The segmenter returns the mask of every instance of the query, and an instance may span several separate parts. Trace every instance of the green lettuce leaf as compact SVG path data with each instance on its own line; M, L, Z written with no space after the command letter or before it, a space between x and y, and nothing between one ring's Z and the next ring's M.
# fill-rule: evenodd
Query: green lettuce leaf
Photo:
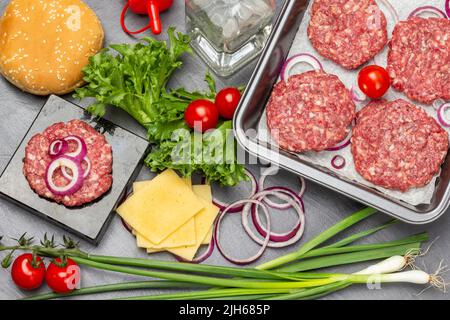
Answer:
M142 42L135 44L115 44L90 58L90 62L84 69L84 79L87 85L76 90L74 97L81 99L94 98L95 102L86 109L95 116L103 117L109 106L120 108L129 114L147 129L149 139L155 146L154 150L147 156L146 163L149 168L155 171L160 171L169 168L177 170L184 176L189 176L195 172L202 174L211 182L218 182L224 185L231 186L247 179L242 166L236 164L235 148L227 156L226 162L209 161L194 147L189 149L186 161L176 161L173 156L178 149L191 144L187 142L199 139L198 134L187 127L184 121L184 113L188 105L193 101L199 99L208 99L213 101L216 95L216 87L214 79L208 72L205 77L208 87L208 92L190 92L182 88L167 91L166 86L173 72L182 66L180 56L185 53L191 53L189 37L170 28L168 32L169 36L168 43L150 38L144 38ZM202 150L208 150L215 154L217 150L227 148L217 142L229 134L232 122L225 122L218 129L216 139L206 136L201 140ZM184 139L176 138L173 134L181 131L185 133ZM218 154L214 157L219 158Z

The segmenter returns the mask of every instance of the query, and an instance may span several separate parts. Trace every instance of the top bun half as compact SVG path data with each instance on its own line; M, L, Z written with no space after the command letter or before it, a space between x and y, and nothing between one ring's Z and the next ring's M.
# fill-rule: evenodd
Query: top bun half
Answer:
M82 70L88 63L91 56L99 52L103 46L104 32L99 19L96 15L86 4L79 0L11 0L0 20L0 73L13 84L23 90L37 95L64 94L72 91L83 84L83 74Z

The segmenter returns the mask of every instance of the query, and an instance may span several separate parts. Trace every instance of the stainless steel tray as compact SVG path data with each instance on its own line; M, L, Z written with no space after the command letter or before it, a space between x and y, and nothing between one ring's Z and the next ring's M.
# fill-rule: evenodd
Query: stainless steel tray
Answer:
M277 81L282 63L286 59L293 41L308 5L308 0L286 0L274 25L273 31L253 73L234 120L234 126L237 141L247 152L273 164L356 200L410 224L424 224L432 222L444 214L450 203L450 157L447 157L442 169L431 203L413 206L389 197L374 189L364 186L352 181L342 179L327 169L304 162L294 155L259 143L255 137L261 117L264 113L265 107L274 85Z

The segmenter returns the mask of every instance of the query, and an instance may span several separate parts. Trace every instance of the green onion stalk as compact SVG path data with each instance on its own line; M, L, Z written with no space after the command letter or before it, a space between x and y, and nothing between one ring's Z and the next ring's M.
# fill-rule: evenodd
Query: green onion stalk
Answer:
M248 298L257 299L286 299L295 298L300 299L327 294L352 284L366 283L371 275L314 273L306 272L327 267L380 259L396 255L404 255L412 250L418 252L421 243L429 239L426 233L417 234L400 240L368 245L351 245L357 241L395 224L395 220L353 235L327 246L319 247L323 243L339 233L374 214L375 210L371 208L366 208L346 218L303 245L298 251L281 257L254 268L242 268L193 264L145 259L91 255L73 246L62 248L56 248L48 243L38 246L23 241L17 246L0 246L0 251L15 251L20 250L31 251L35 254L48 257L67 256L79 264L98 269L144 277L162 279L162 281L140 281L90 287L77 290L68 295L48 294L31 297L29 299L50 299L71 296L126 290L162 288L170 289L212 287L210 290L151 296L133 297L137 299L244 299Z

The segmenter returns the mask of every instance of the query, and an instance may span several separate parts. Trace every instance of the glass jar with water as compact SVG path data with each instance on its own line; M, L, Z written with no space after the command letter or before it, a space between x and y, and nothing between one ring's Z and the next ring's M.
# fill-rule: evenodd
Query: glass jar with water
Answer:
M272 22L276 9L275 0L186 0L186 24L187 30L192 39L191 44L194 50L216 74L226 77L232 75L260 54L272 29Z

